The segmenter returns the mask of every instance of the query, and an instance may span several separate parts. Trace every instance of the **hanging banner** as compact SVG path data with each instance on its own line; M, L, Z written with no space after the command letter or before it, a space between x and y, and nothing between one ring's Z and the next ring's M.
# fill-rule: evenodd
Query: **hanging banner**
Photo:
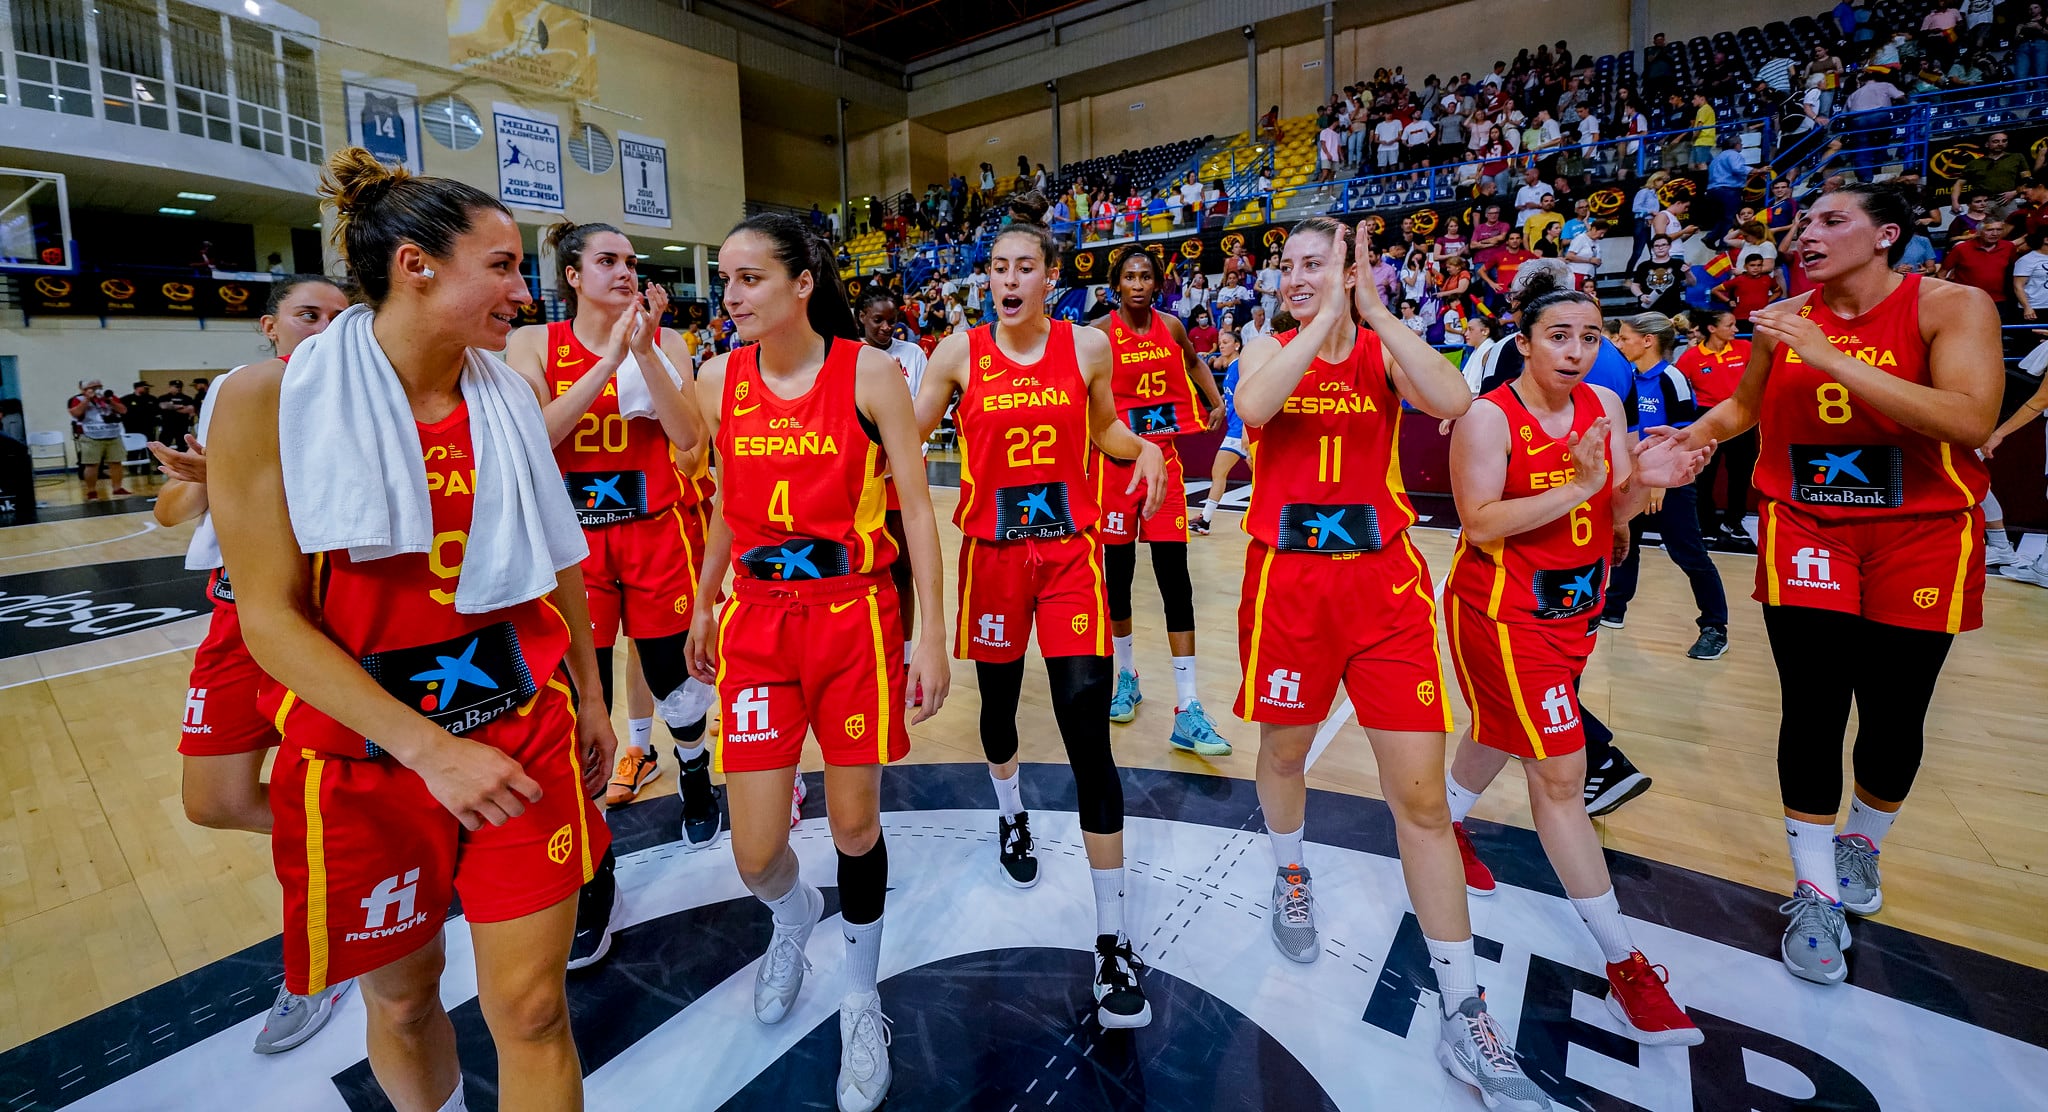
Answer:
M349 141L351 145L363 147L386 166L422 173L417 87L410 83L370 78L344 73L344 89Z
M223 279L141 270L131 271L113 270L74 275L42 275L17 286L21 309L27 316L182 317L198 319L254 319L260 316L270 290L270 275L257 280Z
M499 199L506 205L559 213L565 210L560 126L554 116L498 102L493 107L500 184Z
M476 76L520 87L559 91L585 100L597 97L597 77L592 22L587 14L543 0L446 0L452 66Z
M622 132L618 132L619 167L622 180L624 218L629 222L666 228L672 226L670 207L666 143L662 140Z

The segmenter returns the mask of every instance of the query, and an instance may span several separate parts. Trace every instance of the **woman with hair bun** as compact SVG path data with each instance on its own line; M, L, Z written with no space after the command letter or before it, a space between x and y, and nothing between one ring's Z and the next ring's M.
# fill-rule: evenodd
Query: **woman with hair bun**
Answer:
M581 887L593 877L610 839L594 804L615 744L602 701L579 564L586 548L548 450L540 408L528 384L496 358L529 296L520 273L520 232L500 203L464 183L387 169L359 147L332 156L322 191L337 209L334 227L363 300L298 350L290 367L263 364L236 375L220 390L209 497L249 648L270 679L258 698L283 737L272 781L273 849L284 894L286 987L302 995L355 975L367 1008L370 1067L394 1107L411 1112L464 1107L454 1028L441 1002L442 921L458 893L475 954L479 1002L496 1047L501 1108L580 1109L581 1072L568 1021L564 979Z
M1994 432L2003 385L1998 317L1989 296L1973 287L1893 271L1915 228L1910 195L1890 185L1854 184L1824 195L1803 216L1785 248L1817 288L1754 312L1751 358L1736 391L1685 430L1651 430L1691 447L1758 428L1759 553L1756 588L1781 683L1779 778L1795 884L1780 956L1793 976L1825 985L1846 981L1847 912L1874 915L1883 901L1877 854L1916 777L1923 753L1925 717L1954 635L1982 626L1985 468L1975 452ZM1846 828L1835 834L1843 790L1841 746L1852 702L1860 722L1853 753L1855 784Z
M1710 451L1680 451L1663 442L1636 456L1621 397L1585 380L1603 345L1599 301L1546 272L1528 282L1517 301L1524 374L1480 397L1452 432L1451 469L1461 531L1444 591L1453 661L1472 719L1445 782L1454 830L1467 861L1467 891L1482 897L1495 891L1491 873L1477 863L1461 823L1510 756L1521 759L1537 832L1569 899L1603 953L1610 990L1606 1006L1631 1037L1650 1045L1695 1045L1704 1038L1630 939L1583 795L1587 774L1585 721L1578 707L1577 681L1594 646L1614 527L1639 513L1651 489L1690 481Z
M906 725L922 722L944 705L950 678L942 641L941 560L912 404L902 369L890 356L862 342L826 246L791 216L762 213L738 224L718 252L725 306L746 346L705 363L696 386L718 456L721 489L696 597L688 650L693 675L715 684L725 713L715 759L726 780L735 861L744 883L772 912L772 937L756 972L752 1002L761 1023L780 1023L793 1008L809 967L804 948L825 907L822 893L802 878L790 844L786 805L807 732L818 737L847 950L837 1100L843 1112L870 1112L887 1097L892 1072L877 977L889 867L880 819L881 770L909 753ZM927 628L906 669L891 563L908 555ZM885 528L884 472L895 476L909 551L901 553ZM714 620L712 606L730 565L736 573L732 598Z

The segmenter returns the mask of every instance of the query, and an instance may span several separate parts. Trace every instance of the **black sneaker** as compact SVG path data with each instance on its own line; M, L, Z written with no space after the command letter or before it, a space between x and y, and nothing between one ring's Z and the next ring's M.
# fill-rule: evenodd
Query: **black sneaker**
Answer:
M612 922L617 892L614 853L608 848L598 865L592 879L583 886L578 895L576 927L567 969L576 970L591 966L602 960L609 951L613 933Z
M679 746L675 752L680 766L679 793L682 800L682 834L685 848L693 851L711 846L717 839L722 829L722 815L719 805L718 790L710 780L710 756L707 752L693 761L684 760Z
M1098 935L1096 947L1098 963L1093 989L1098 1004L1097 1017L1102 1027L1110 1029L1145 1028L1151 1021L1151 1010L1140 983L1139 974L1147 965L1136 957L1129 942L1115 935Z
M1190 532L1195 535L1205 536L1210 534L1211 530L1210 522L1202 517L1197 516L1190 519L1189 526Z
M1033 852L1032 840L1028 827L1028 812L1020 811L1014 820L998 816L1000 854L999 861L1004 879L1014 887L1025 888L1035 886L1039 877L1039 864Z
M1610 813L1650 788L1653 782L1635 767L1619 749L1610 749L1609 759L1599 767L1589 770L1584 791L1585 807L1590 816L1600 816Z
M1617 630L1625 628L1625 620L1623 616L1602 614L1597 623L1602 627Z
M1696 641L1686 652L1688 658L1696 660L1714 660L1724 656L1728 649L1728 641L1726 631L1719 627L1710 627L1702 629Z

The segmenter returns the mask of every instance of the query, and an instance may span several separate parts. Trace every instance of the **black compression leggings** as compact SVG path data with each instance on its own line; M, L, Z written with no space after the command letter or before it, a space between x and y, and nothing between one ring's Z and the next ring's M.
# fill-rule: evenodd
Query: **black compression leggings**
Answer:
M1075 776L1080 825L1086 833L1113 834L1123 830L1123 792L1110 745L1108 711L1112 686L1111 659L1092 655L1045 658L1055 717ZM975 663L981 703L980 724L984 754L991 764L1004 764L1015 759L1018 751L1017 714L1025 663L1023 659L1005 663Z
M1149 542L1156 581L1163 599L1167 630L1171 633L1194 631L1194 610L1186 542ZM1131 591L1135 573L1137 543L1105 546L1105 563L1109 616L1113 622L1128 622L1132 617Z
M1822 816L1839 813L1843 792L1840 752L1852 700L1857 708L1859 725L1852 755L1856 784L1879 801L1895 805L1906 800L1922 760L1925 716L1954 635L1883 624L1863 617L1804 607L1764 606L1764 618L1781 685L1781 723L1778 746L1778 767L1782 801L1787 810Z

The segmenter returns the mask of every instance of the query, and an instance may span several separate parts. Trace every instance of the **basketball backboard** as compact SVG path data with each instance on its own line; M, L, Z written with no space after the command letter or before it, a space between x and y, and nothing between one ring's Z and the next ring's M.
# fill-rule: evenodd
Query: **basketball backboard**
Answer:
M62 173L0 167L0 271L71 272L76 267L65 178Z

